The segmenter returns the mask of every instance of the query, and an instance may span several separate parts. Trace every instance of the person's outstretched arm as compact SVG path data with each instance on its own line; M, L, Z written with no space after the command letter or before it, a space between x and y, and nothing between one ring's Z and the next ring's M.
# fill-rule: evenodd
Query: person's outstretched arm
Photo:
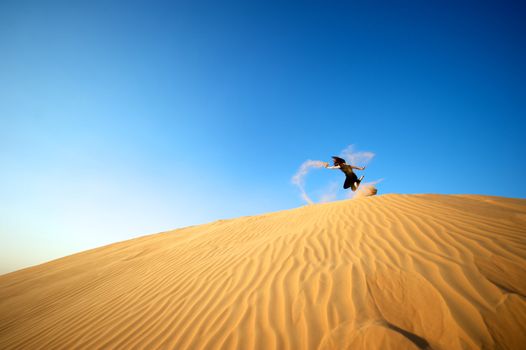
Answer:
M339 165L333 166L329 166L329 164L327 163L325 163L325 168L330 169L340 169L340 166Z
M354 166L351 165L352 169L363 170L365 170L365 165L364 167L360 167Z

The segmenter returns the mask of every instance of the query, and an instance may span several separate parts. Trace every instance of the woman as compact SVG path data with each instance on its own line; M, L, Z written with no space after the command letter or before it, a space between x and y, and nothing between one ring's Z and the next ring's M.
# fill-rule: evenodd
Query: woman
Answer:
M344 189L348 189L350 187L354 192L360 184L360 183L364 176L361 176L359 180L353 170L353 169L362 170L366 167L358 167L346 164L346 162L343 158L332 156L334 165L329 167L329 163L325 163L325 167L328 169L340 169L346 176L346 178L343 187Z

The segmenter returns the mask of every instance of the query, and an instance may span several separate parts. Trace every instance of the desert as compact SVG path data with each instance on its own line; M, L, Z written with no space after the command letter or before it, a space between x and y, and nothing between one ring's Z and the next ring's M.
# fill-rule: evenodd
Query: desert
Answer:
M365 349L520 349L526 341L526 200L476 195L412 195L390 194L306 206L290 210L214 222L146 236L105 246L0 276L0 349Z

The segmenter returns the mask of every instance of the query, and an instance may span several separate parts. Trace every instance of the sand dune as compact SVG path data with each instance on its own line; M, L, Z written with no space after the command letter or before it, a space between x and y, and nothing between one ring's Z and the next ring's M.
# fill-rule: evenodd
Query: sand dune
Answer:
M0 276L0 349L13 349L296 349L522 349L526 343L526 200L468 195L384 195L310 206L263 215L216 222L143 237L95 249L37 266Z

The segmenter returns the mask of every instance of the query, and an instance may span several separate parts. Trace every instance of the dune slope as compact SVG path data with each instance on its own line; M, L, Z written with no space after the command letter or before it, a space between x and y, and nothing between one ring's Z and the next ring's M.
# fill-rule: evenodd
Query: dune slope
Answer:
M519 349L526 344L526 200L468 195L385 195L310 206L263 215L216 222L143 237L106 246L0 276L0 349L98 348L181 349L474 349L482 348Z

